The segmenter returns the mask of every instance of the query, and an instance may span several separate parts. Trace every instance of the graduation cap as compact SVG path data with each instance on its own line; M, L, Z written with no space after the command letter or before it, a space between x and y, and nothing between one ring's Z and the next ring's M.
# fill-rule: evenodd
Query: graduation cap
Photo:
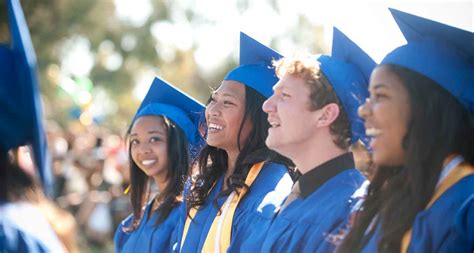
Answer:
M31 144L33 148L33 158L39 172L42 182L44 191L49 195L51 194L53 180L51 172L50 163L47 148L47 143L42 121L43 119L36 65L36 58L27 25L19 0L7 0L9 23L11 38L11 44L0 44L0 152L6 152L12 148L28 144Z
M239 66L228 73L224 80L230 80L237 81L254 89L266 98L270 97L273 93L272 87L277 83L278 79L272 66L272 61L282 58L280 54L264 45L242 32L240 34L240 66Z
M321 55L318 59L320 63L320 69L333 87L344 108L345 112L350 120L352 135L351 143L355 142L359 139L367 144L368 140L365 134L364 124L362 119L358 115L357 111L359 106L364 103L368 95L368 85L371 72L376 64L364 51L338 29L334 27L333 33L332 56Z
M161 116L165 116L170 119L179 126L186 136L189 143L192 145L200 144L200 138L198 128L202 119L204 109L204 105L200 103L177 88L163 80L157 77L156 76L151 85L147 94L141 104L134 118L134 122L139 117L151 115Z
M390 9L392 14L400 29L407 41L406 45L396 48L391 52L382 60L381 64L393 64L408 68L430 78L436 82L458 99L466 108L472 112L474 111L474 33L463 30L434 21L403 12L394 9Z

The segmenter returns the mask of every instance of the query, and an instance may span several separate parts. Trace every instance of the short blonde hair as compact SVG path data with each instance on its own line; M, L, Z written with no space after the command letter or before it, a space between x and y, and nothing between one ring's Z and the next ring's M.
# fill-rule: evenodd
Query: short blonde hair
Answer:
M334 137L333 139L336 145L343 149L347 149L349 147L352 134L349 120L342 104L332 86L320 68L319 62L313 57L306 57L296 56L294 57L285 57L277 61L272 62L277 75L280 79L286 74L297 76L303 79L310 89L309 97L311 102L310 106L310 110L316 110L320 109L326 105L332 103L336 103L339 107L340 113L336 120L331 124L330 129L331 133Z

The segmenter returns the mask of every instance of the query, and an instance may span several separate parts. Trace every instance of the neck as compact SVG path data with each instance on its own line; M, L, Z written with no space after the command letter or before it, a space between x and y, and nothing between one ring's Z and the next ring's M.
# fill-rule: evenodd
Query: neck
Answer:
M226 172L224 176L224 182L223 189L226 189L227 187L226 182L229 177L234 173L235 169L235 165L237 158L240 153L240 151L236 150L226 150L227 155L228 157L227 168Z
M154 181L158 188L160 195L164 190L170 181L166 179L166 175L160 175L153 177Z
M316 167L347 152L349 151L340 148L333 142L331 134L326 138L322 138L318 137L313 141L309 141L305 143L307 144L296 149L297 152L295 152L288 157L293 161L300 172L304 174Z

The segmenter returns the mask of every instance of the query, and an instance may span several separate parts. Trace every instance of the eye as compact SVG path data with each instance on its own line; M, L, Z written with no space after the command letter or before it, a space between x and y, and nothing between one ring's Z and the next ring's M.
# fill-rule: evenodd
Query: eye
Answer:
M224 105L234 105L236 104L228 100L225 100L224 103Z
M216 103L216 99L214 95L213 95L209 98L208 103L208 104L212 104Z
M375 92L377 93L371 94L370 100L374 102L378 102L382 101L388 97L388 96L383 93L379 92Z
M137 139L132 139L130 142L131 146L134 146L140 143L139 142Z
M287 98L291 97L288 93L282 92L281 95L283 98Z
M163 140L159 137L155 136L150 138L150 142L157 142Z

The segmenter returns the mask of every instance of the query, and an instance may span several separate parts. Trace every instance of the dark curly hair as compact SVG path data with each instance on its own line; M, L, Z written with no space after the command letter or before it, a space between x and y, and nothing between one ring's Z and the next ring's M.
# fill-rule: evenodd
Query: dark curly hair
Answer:
M474 117L457 99L432 80L421 74L400 66L387 64L379 67L386 68L397 76L408 91L411 111L411 118L408 123L408 130L402 144L406 154L402 165L397 167L379 166L368 190L368 194L362 210L357 219L352 229L338 248L337 252L359 252L368 241L373 233L374 229L365 234L372 220L377 216L377 224L371 228L381 225L381 233L378 245L378 252L400 252L402 238L405 232L409 230L417 214L424 209L432 197L446 157L453 154L461 154L467 162L474 165Z

